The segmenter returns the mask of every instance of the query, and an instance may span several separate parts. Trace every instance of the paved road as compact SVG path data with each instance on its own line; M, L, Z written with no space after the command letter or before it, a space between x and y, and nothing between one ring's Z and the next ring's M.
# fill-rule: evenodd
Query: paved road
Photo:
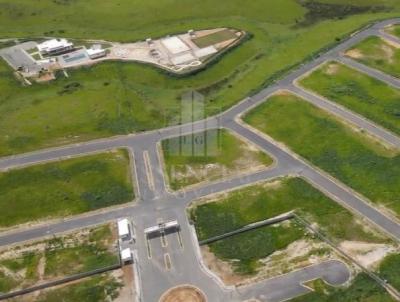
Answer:
M348 57L343 56L339 56L336 60L371 77L387 83L388 85L394 87L392 88L400 89L400 79L394 77L390 75L384 73L376 69L369 67L358 62Z
M227 288L204 267L198 248L198 244L185 212L186 207L195 199L215 193L286 175L300 175L339 203L347 207L357 214L366 218L395 238L400 240L400 225L373 208L365 199L325 173L307 163L297 155L268 137L261 135L237 122L237 118L252 107L261 103L271 94L282 89L290 90L301 95L309 101L347 120L390 144L399 147L399 138L381 127L344 108L335 107L328 101L309 94L293 85L294 81L327 60L340 60L347 64L396 87L398 80L381 73L342 58L341 54L348 48L370 35L383 35L382 28L390 23L400 23L400 19L383 21L357 34L309 63L303 65L275 84L244 100L220 115L196 123L166 128L134 135L122 136L44 150L0 159L0 170L4 170L77 156L122 147L127 148L134 159L133 171L137 181L135 188L139 196L137 201L117 209L105 209L103 213L90 214L27 229L0 234L0 245L7 245L55 234L128 216L133 218L138 236L136 247L138 252L143 302L156 302L163 292L172 286L187 283L197 286L207 294L209 301L241 301L255 296L261 301L282 301L309 291L300 284L311 279L319 278L336 285L344 283L349 277L349 271L342 263L335 261L326 262L243 288ZM276 165L271 169L210 184L180 192L171 193L166 190L163 171L157 151L157 143L166 138L221 127L230 129L256 144L275 159ZM175 233L167 236L165 246L158 237L147 241L143 233L144 229L157 223L158 219L177 219L181 227L180 236ZM166 259L170 259L171 267L166 267ZM148 245L151 250L151 258L148 253Z
M299 96L303 99L312 104L337 116L342 119L350 122L359 128L365 130L370 134L379 139L396 148L400 148L400 138L388 130L374 123L362 116L356 113L352 112L348 110L344 107L306 90L296 85L291 85L287 90Z
M273 302L284 301L297 296L311 292L312 291L308 288L301 285L308 281L320 278L330 285L335 286L341 285L347 281L350 276L348 269L343 262L331 260L333 261L328 261L293 272L289 274L280 276L260 283L245 289L241 291L240 297L248 299L254 298L263 301ZM281 284L285 284L284 288Z

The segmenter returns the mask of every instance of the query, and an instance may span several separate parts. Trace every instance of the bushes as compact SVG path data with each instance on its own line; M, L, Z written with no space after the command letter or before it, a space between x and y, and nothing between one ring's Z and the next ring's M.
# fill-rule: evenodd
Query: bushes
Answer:
M303 20L297 23L294 27L303 27L310 26L320 21L328 19L342 19L348 16L365 13L371 12L372 13L387 12L391 11L391 8L382 5L378 6L358 6L350 4L339 4L323 3L313 0L298 0L301 4L304 7L308 10Z

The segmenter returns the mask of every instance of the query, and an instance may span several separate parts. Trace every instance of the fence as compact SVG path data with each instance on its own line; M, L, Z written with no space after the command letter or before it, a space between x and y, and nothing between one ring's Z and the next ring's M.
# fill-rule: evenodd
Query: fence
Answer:
M199 240L199 245L204 245L208 244L239 234L246 232L263 227L264 226L275 224L280 222L294 218L294 214L292 213L286 213L288 214L280 215L280 216L261 221L250 224L243 227L239 229L220 235L213 237L200 241Z

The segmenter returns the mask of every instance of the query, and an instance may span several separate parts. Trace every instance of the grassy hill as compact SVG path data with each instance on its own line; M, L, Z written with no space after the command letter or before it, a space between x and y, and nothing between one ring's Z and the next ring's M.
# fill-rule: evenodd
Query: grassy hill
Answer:
M225 26L241 29L251 34L252 38L223 57L220 61L198 74L182 78L175 78L151 67L135 63L108 62L89 68L71 71L69 78L61 78L48 84L21 87L20 83L13 79L12 72L4 63L0 63L0 155L14 154L36 149L90 139L157 128L177 122L174 118L180 110L181 94L193 88L205 96L205 114L214 114L231 106L250 93L269 83L275 77L323 47L336 42L338 38L373 20L396 16L400 10L400 4L393 0L343 1L338 0L315 2L287 0L252 1L244 6L241 1L236 0L219 2L186 0L182 1L141 1L123 0L107 2L72 0L45 0L32 2L28 0L0 1L0 39L14 37L32 38L46 35L72 38L103 39L115 41L135 41L195 29Z

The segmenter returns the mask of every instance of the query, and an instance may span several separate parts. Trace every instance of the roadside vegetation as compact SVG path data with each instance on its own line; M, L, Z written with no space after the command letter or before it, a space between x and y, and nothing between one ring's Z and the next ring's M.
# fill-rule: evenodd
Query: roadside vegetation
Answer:
M395 25L388 27L386 30L387 33L391 34L400 38L400 25Z
M400 135L400 105L398 101L400 98L400 91L391 87L385 83L370 77L346 66L335 62L329 62L321 67L305 78L300 81L300 84L306 88L316 92L321 95L360 114Z
M57 237L47 240L21 246L13 247L0 251L0 292L4 293L33 286L41 282L47 282L59 279L79 273L86 272L112 265L119 264L118 251L115 246L116 242L115 234L111 225L104 225L95 228Z
M400 290L400 273L399 275L400 267L400 255L399 253L395 253L388 256L383 260L379 267L379 271L378 272L383 279L386 280L393 286L398 290Z
M312 287L315 291L311 293L291 300L293 302L331 302L342 301L346 302L361 301L380 302L395 301L387 291L365 273L359 273L352 282L349 287L345 288L343 287L335 288L326 284L321 280L314 281L307 285ZM378 274L391 285L400 290L400 279L399 275L400 265L400 254L391 254L383 259L377 270Z
M339 301L344 302L362 302L366 301L371 302L393 302L395 301L386 290L367 275L363 273L357 275L348 288L340 287L336 288L328 285L320 280L315 281L307 285L313 287L314 292L289 300L292 302L335 302Z
M272 96L268 101L251 111L245 118L246 122L287 145L295 152L368 198L372 201L391 210L396 214L400 214L400 156L392 151L385 149L377 142L343 124L327 113L296 97L288 94Z
M63 217L95 210L132 201L134 197L130 172L129 157L125 150L116 150L111 152L65 160L59 162L42 164L0 173L0 205L2 212L0 227L5 228L20 224L53 218Z
M398 45L388 42L381 38L376 36L371 36L347 51L346 50L346 55L355 60L359 61L359 62L374 68L382 71L395 77L400 77L400 44Z
M0 37L23 37L56 36L80 39L100 39L125 42L143 40L149 37L155 38L192 29L224 27L236 28L250 33L254 37L228 53L215 64L203 71L192 76L181 78L172 77L152 67L141 64L114 62L103 63L92 67L69 71L69 78L64 78L60 73L57 80L47 84L35 84L29 87L23 87L14 79L11 71L3 61L0 66L0 155L16 154L41 148L96 138L160 128L177 122L174 117L180 112L181 94L194 88L205 96L205 109L207 116L228 108L255 90L266 85L289 69L328 44L337 43L342 36L372 20L396 15L400 8L400 3L390 0L386 6L393 9L390 13L382 10L364 9L364 4L357 0L340 3L336 0L322 0L318 2L362 6L361 10L353 9L342 19L337 12L343 13L341 8L333 15L327 14L321 19L312 14L313 21L307 26L298 25L306 18L307 10L315 10L315 1L300 2L293 0L254 1L245 7L239 0L231 0L229 4L212 1L186 1L177 7L169 2L162 3L152 0L133 4L128 0L100 4L93 0L84 2L44 0L34 4L27 0L6 1L0 0ZM381 5L381 0L371 0L367 4L372 7ZM313 2L313 8L306 4Z
M312 187L301 178L286 178L241 189L222 195L218 195L208 199L201 200L191 208L191 218L194 222L199 240L203 240L232 231L251 223L277 216L290 211L294 211L302 217L306 219L338 245L343 242L350 241L373 243L388 243L389 240L368 226L362 221L353 216L353 214ZM230 237L216 242L209 245L210 252L220 259L227 261L232 265L234 272L243 275L253 275L259 272L265 263L259 261L271 256L267 262L269 267L267 274L279 272L284 273L290 268L297 267L301 264L306 265L311 255L318 257L324 257L331 254L330 248L314 240L303 227L294 220L273 226L269 226ZM284 251L290 244L297 244L302 247L300 252L293 255ZM277 252L281 254L272 255Z
M61 301L66 302L74 302L78 301L89 302L108 302L113 301L118 298L120 289L122 284L118 278L116 278L111 274L102 274L70 284L49 289L43 291L36 297L34 301L39 302L57 302ZM22 296L18 298L10 299L10 302L28 302L32 301L32 295Z
M221 129L217 129L169 139L162 141L162 149L167 173L170 185L173 190L179 189L185 186L196 184L205 181L212 181L224 177L232 176L249 171L253 171L262 169L272 164L272 159L267 155L256 147L238 138L226 130Z

